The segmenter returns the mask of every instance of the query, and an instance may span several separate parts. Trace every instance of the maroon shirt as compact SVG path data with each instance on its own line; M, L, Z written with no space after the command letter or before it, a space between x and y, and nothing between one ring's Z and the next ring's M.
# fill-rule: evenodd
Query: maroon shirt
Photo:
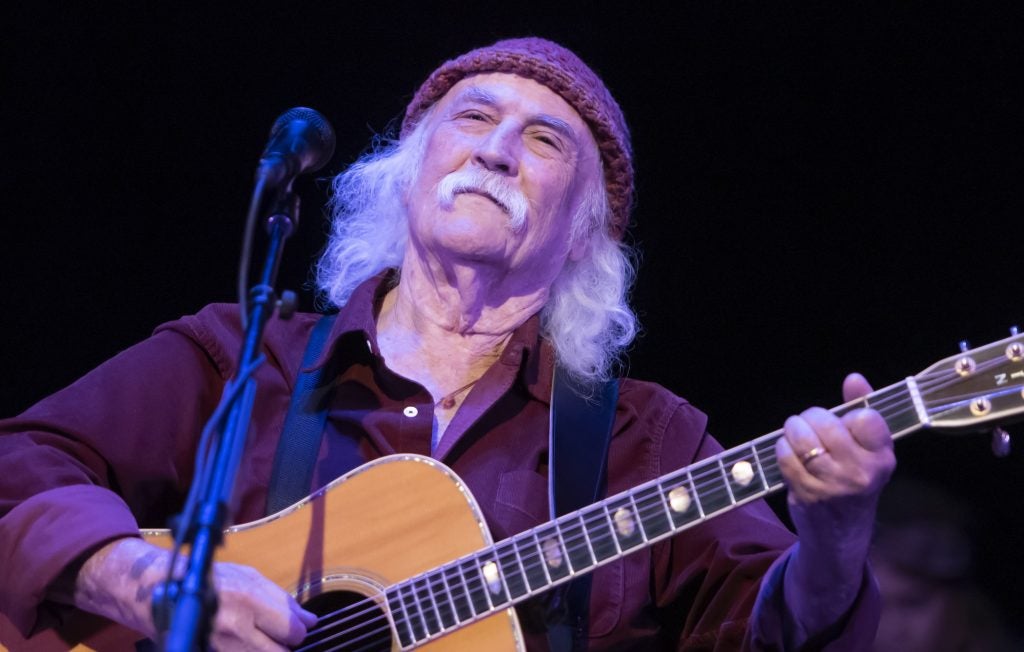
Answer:
M196 314L159 327L152 337L123 352L68 387L0 426L0 608L24 634L53 623L55 605L46 599L48 589L69 565L114 538L136 535L139 527L163 527L180 508L190 484L198 435L235 369L241 339L237 305L211 305ZM328 424L314 472L314 488L322 486L360 462L393 453L432 455L452 468L472 490L496 541L548 520L547 475L548 417L554 353L540 334L537 316L515 331L501 357L472 388L434 452L430 452L434 399L422 386L389 370L377 347L375 319L384 285L370 280L358 289L334 325L318 366L330 358L338 373ZM805 640L782 596L781 572L794 537L760 500L734 510L595 571L590 620L591 649L672 648L730 650L749 646L782 649L785 640ZM626 379L621 384L609 457L608 494L630 488L722 450L706 431L706 417L687 402L655 384ZM267 361L255 372L259 389L234 497L233 522L242 523L263 517L276 447L307 338L318 316L301 313L289 321L271 320L266 329L263 349ZM862 649L871 643L877 621L877 593L867 574L863 590L832 649ZM544 635L526 628L529 649L546 649ZM755 620L750 618L765 573L772 578L761 595Z

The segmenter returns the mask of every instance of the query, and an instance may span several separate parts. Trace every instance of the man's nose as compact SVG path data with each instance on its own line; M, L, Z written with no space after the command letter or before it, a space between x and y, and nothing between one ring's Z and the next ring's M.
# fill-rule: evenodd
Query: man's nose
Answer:
M518 175L518 137L511 125L499 125L479 142L473 152L473 160L490 171L513 177Z

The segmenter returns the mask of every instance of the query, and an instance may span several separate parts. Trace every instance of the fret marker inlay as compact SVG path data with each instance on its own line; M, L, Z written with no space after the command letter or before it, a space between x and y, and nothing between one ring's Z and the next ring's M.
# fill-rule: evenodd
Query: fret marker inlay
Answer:
M500 594L501 590L501 584L497 564L493 561L487 561L482 567L482 573L488 588L493 594Z
M754 476L753 467L748 461L743 460L738 462L732 467L731 473L735 482L741 486L745 487L749 485Z
M542 542L542 546L546 562L551 568L556 569L560 568L563 563L563 558L560 545L556 539L548 538Z
M620 507L614 514L613 518L616 529L621 537L629 537L633 535L636 529L633 517L629 510Z
M673 511L680 513L686 512L691 504L691 498L686 488L681 486L673 489L668 493L669 503Z

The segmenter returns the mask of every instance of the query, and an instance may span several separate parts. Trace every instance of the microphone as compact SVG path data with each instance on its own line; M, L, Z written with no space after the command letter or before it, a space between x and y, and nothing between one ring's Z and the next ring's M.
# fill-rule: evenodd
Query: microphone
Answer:
M315 110L304 107L296 107L287 111L278 118L271 129L268 144L261 157L257 177L262 177L267 188L287 187L298 175L318 170L328 162L334 153L335 145L334 131L326 119Z

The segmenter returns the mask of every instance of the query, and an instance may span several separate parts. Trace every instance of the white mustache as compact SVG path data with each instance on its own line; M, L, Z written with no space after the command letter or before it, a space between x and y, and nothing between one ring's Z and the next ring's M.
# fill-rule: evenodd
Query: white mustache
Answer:
M513 232L517 232L524 227L529 206L528 200L522 192L510 185L504 177L485 170L472 168L449 173L439 183L437 187L438 200L445 209L452 209L456 195L467 192L474 192L488 196L501 206L509 216L509 225Z

